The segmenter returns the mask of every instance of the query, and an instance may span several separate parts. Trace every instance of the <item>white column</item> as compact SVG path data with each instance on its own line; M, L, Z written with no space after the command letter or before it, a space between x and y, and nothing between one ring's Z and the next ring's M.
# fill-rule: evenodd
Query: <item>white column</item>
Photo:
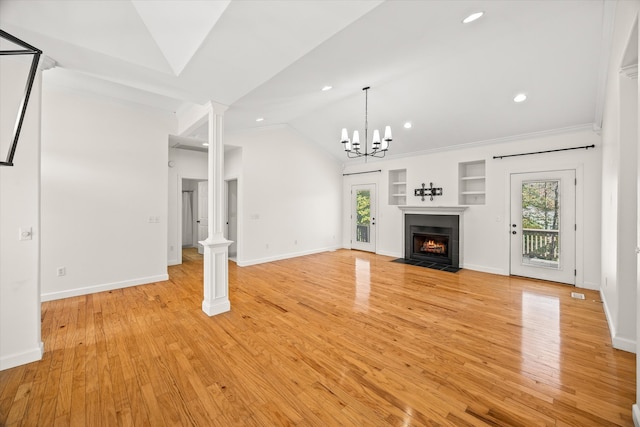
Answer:
M229 311L231 307L228 295L228 247L232 242L225 239L223 234L224 218L224 156L223 133L223 114L227 107L210 102L208 114L208 214L209 233L207 239L201 243L204 247L204 298L202 304L202 309L207 315L212 316Z

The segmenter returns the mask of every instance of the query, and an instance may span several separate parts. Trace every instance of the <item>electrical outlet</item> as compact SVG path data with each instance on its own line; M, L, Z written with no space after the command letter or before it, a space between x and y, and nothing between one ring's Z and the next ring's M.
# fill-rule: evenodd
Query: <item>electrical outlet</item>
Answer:
M66 274L66 267L58 267L57 270L57 275L58 277L65 276Z

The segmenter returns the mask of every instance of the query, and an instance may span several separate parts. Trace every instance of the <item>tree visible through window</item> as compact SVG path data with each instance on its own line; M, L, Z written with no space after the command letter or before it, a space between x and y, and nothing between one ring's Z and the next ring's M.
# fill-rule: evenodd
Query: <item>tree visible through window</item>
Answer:
M358 242L369 243L369 233L371 209L371 195L369 190L358 190L356 193L356 241Z
M357 215L357 225L369 225L370 221L370 190L357 190L356 201L357 205L356 209Z
M537 240L535 244L526 244L522 255L548 260L557 260L559 240L558 232L559 228L559 181L555 180L547 181L534 181L522 183L522 224L525 240ZM544 229L547 233L542 232ZM534 230L542 230L537 232Z

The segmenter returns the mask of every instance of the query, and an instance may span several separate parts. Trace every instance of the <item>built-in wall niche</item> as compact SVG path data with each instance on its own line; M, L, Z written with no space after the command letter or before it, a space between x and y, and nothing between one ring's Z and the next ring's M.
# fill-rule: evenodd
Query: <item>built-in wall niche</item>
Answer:
M479 161L465 162L459 163L459 205L484 205L486 201L486 185L485 178L486 174L485 161L481 160Z
M407 185L407 176L406 169L398 169L396 170L389 170L389 205L406 205Z

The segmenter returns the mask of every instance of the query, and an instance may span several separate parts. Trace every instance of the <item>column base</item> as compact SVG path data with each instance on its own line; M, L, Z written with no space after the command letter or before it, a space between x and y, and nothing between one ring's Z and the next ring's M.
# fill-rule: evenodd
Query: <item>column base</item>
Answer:
M202 309L208 316L212 316L226 312L231 310L228 294L228 247L232 242L220 237L216 239L209 239L200 242L204 248L204 298L202 304Z
M209 316L213 316L227 312L231 310L230 301L226 298L219 301L214 301L213 303L203 300L202 305L202 311Z

